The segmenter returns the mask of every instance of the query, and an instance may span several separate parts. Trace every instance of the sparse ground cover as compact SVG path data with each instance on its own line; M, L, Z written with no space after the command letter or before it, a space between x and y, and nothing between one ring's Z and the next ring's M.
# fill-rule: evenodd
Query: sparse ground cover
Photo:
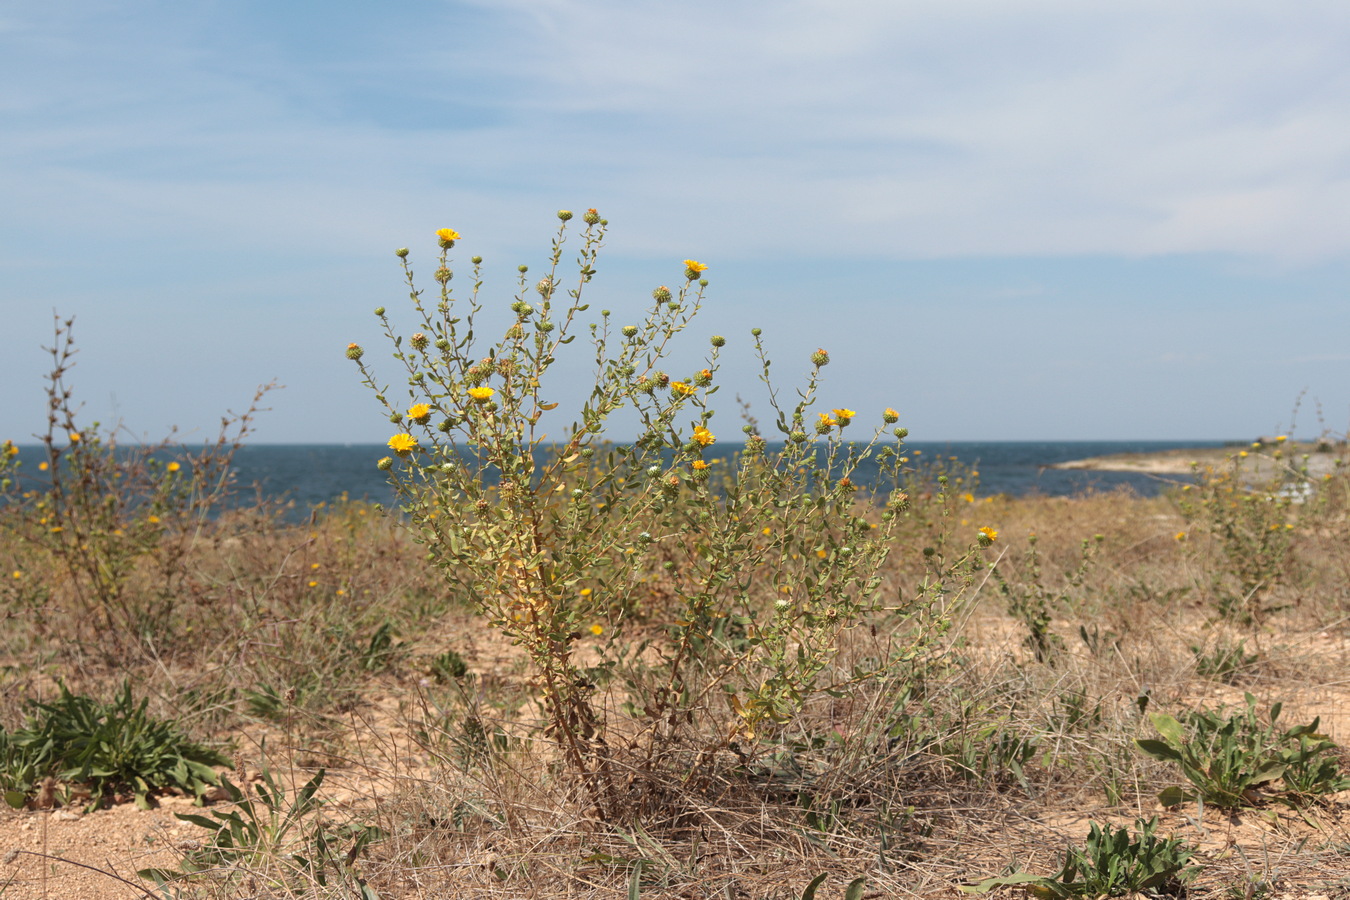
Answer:
M521 283L502 342L477 349L450 299L452 231L440 232L439 297L424 302L406 272L419 322L406 338L389 323L409 400L391 401L358 345L347 348L392 418L389 470L404 494L396 514L342 499L294 525L267 506L221 506L233 433L202 453L119 451L113 432L80 422L67 386L69 322L57 327L46 470L26 473L1 449L0 785L10 808L0 815L0 897L850 897L953 897L992 890L1089 897L1140 893L1243 898L1340 895L1350 889L1347 776L1350 567L1350 486L1342 443L1328 442L1324 472L1277 438L1198 466L1196 483L1151 500L1124 493L1017 499L981 494L977 473L950 459L919 466L906 456L896 414L809 408L828 353L814 353L798 401L770 410L787 443L769 445L749 415L740 458L707 460L720 342L682 378L656 365L701 302L705 266L686 260L683 287L656 289L647 318L592 331L598 385L564 439L545 445L531 430L553 402L539 386L580 312L604 221L590 210L576 289L560 289L561 232L543 279ZM605 415L625 403L640 409L646 431L628 447L600 442ZM849 480L861 453L878 453L895 481L872 493Z

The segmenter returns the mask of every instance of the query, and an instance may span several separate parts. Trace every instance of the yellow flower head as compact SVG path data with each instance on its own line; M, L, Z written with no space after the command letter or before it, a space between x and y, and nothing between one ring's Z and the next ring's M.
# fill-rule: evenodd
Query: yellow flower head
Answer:
M473 387L468 389L468 393L471 398L480 403L488 401L495 393L494 389L487 387Z
M762 530L763 535L767 536L772 534L772 528L766 526Z
M978 531L979 539L979 543L984 546L988 546L996 541L998 537L998 531L989 526L983 526Z
M180 463L175 461L169 463L166 468L168 472L173 473L180 471L181 467Z
M593 592L591 588L582 588L579 592L580 596L585 597L590 596Z
M852 410L844 408L839 408L832 411L835 417L841 421L848 420L856 416L856 412Z
M883 412L883 421L889 424L893 424L899 420L899 412L892 408L888 407Z
M39 463L38 468L41 471L47 471L49 467L48 463L45 461Z
M593 624L589 629L592 634L598 636L602 634L604 629L600 624Z
M407 417L419 424L424 424L429 420L431 412L431 408L428 404L420 403L410 407L407 412Z
M820 413L819 416L820 424L827 427L831 427L836 425L839 423L827 413Z
M406 456L411 452L417 448L417 441L412 435L400 433L388 439L387 446L400 456Z
M1182 531L1178 532L1174 535L1174 539L1179 542L1185 540L1187 536L1186 532Z
M693 440L703 446L708 446L715 442L715 437L705 426L699 425L694 429L693 436Z
M436 235L439 241L445 241L450 242L460 239L460 234L455 230L447 228L437 230Z
M692 468L695 470L705 470L709 468L709 464L701 459L699 460L695 460L692 464Z
M81 442L82 436L77 432L71 432L69 435L69 439L72 444Z
M1281 443L1287 441L1287 435L1280 435L1275 438L1276 442Z
M670 384L671 389L678 395L685 396L695 393L696 389L687 383L673 380Z
M700 273L707 270L708 266L707 265L692 259L685 259L684 263L688 271L696 273Z
M5 455L11 457L17 455L19 452L18 447L10 441L5 441L3 447Z

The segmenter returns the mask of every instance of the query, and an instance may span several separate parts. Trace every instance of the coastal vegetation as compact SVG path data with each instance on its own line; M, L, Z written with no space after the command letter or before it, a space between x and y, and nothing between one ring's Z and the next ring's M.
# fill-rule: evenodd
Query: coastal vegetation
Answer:
M1277 435L1194 463L1194 483L1150 499L1119 491L1064 498L990 496L962 461L910 456L897 411L815 408L831 355L824 348L799 361L800 387L783 387L758 330L751 345L771 399L766 410L718 411L722 337L685 340L709 286L708 266L691 259L674 268L643 311L590 311L585 294L608 223L594 209L562 220L541 274L522 268L498 339L484 340L482 260L471 257L463 296L454 293L456 232L441 230L430 297L418 288L409 251L399 249L409 303L375 311L393 349L394 382L357 343L345 351L390 423L389 455L373 460L398 486L399 509L339 498L297 524L270 501L231 497L229 454L245 438L258 403L205 448L123 446L115 429L82 421L72 383L71 321L56 321L44 463L26 471L12 442L0 446L0 685L0 789L4 790L2 896L82 896L59 881L78 866L100 870L104 892L157 897L935 897L1008 890L1058 897L1163 894L1248 898L1339 890L1349 876L1345 693L1350 575L1350 483L1343 441L1303 445ZM39 844L56 809L94 822L128 802L178 809L176 837L118 859ZM550 371L568 351L594 359L594 390L573 402L551 395ZM606 441L608 420L623 409L640 423L628 442ZM737 456L711 458L713 437L741 432ZM858 462L871 458L880 479L855 484ZM575 238L577 269L564 278L566 247Z

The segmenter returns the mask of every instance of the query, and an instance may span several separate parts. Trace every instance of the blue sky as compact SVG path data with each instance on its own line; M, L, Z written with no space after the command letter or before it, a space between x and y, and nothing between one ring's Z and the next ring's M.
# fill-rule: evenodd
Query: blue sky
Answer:
M688 256L709 264L709 302L670 369L693 369L710 333L728 336L725 399L740 391L763 411L745 332L762 326L784 388L803 374L817 345L832 352L823 402L868 411L894 406L916 439L1224 439L1282 430L1305 389L1299 433L1350 424L1350 5L1212 0L1085 4L1076 0L972 2L529 0L371 4L75 1L0 5L0 436L26 441L43 426L42 378L53 310L75 317L80 357L72 379L88 419L121 420L133 435L209 438L226 409L242 409L258 383L281 381L257 424L256 441L382 442L390 429L342 353L354 339L392 380L371 308L405 308L394 248L409 246L419 272L430 275L436 227L463 233L457 254L484 256L490 306L509 305L517 264L542 265L558 209L600 208L612 229L591 299L632 320L655 285L677 281ZM584 385L568 373L556 385L562 413Z

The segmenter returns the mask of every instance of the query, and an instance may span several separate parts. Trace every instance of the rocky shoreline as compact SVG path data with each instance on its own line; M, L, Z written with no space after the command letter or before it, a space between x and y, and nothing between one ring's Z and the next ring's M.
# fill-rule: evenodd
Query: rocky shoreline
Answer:
M1213 448L1189 448L1143 453L1124 453L1056 463L1048 467L1055 469L1103 471L1123 471L1162 475L1190 475L1196 464L1203 468L1241 463L1247 480L1262 481L1284 471L1293 476L1305 463L1310 478L1321 478L1335 470L1338 461L1346 458L1348 449L1346 443L1328 444L1281 442L1271 440L1244 446L1237 445Z

